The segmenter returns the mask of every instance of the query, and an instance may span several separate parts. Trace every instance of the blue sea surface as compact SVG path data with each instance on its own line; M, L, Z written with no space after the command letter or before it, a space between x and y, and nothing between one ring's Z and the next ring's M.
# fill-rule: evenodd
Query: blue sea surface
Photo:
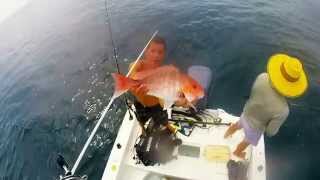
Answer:
M166 63L174 63L183 69L196 64L205 65L214 70L215 81L210 88L208 106L212 108L222 108L235 115L239 115L250 92L251 85L258 74L265 71L268 58L275 53L286 53L301 59L309 79L309 89L303 97L289 100L290 106L290 115L276 136L266 139L267 180L320 180L319 164L320 160L320 86L317 82L320 78L320 0L248 0L244 1L234 0L151 0L108 0L107 2L112 24L113 36L119 55L120 70L125 73L129 65L138 55L152 34L156 29L166 39L168 46ZM57 153L62 153L70 163L74 163L103 109L108 103L113 92L113 81L109 73L116 72L108 27L104 0L71 0L65 1L31 0L28 4L0 24L0 180L33 180L56 179L61 171L55 163ZM81 163L77 172L88 175L90 179L100 179L126 109L122 101L117 100L107 115Z

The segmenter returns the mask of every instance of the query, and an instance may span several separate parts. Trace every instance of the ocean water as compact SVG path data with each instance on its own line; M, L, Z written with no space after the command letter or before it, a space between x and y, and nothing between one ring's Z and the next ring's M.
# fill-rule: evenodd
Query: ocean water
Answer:
M166 40L168 45L167 63L173 63L184 69L195 64L206 65L214 70L215 81L210 88L208 106L212 108L222 108L235 115L239 115L250 91L251 85L258 74L265 71L268 58L275 53L282 52L301 58L309 78L309 89L303 97L290 100L290 115L276 136L266 139L267 180L320 180L320 174L318 170L320 159L320 86L317 82L320 78L320 1L312 0L249 0L245 1L231 0L205 0L201 1L191 0L175 0L171 1L159 0L150 1L142 0L107 1L111 17L113 36L118 51L121 71L126 72L129 63L135 59L152 33L157 29ZM55 162L56 155L61 152L70 164L74 163L81 149L113 92L113 84L110 74L116 71L113 59L110 35L106 23L105 0L86 1L82 0L55 1L43 0L30 0L26 5L0 22L0 180L32 180L55 179L61 172ZM97 179L101 177L125 110L123 103L118 99L105 119L77 171L81 174L87 174L90 179Z

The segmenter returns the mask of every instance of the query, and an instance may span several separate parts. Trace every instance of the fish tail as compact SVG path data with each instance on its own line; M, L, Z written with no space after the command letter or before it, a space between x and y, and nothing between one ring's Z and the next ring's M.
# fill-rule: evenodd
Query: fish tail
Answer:
M112 76L115 82L115 90L113 96L113 98L117 98L118 97L129 90L131 88L136 85L137 85L137 82L123 75L116 73L112 73Z

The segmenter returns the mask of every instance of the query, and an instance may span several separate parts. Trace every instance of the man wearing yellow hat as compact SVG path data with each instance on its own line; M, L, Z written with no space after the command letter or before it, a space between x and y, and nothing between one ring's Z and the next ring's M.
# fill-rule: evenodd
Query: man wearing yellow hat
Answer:
M308 81L301 62L297 59L284 54L277 54L270 57L267 67L267 73L261 73L256 79L251 90L250 96L244 107L243 112L238 122L231 125L226 132L224 136L226 138L230 136L238 130L243 129L246 137L238 145L236 149L233 153L237 156L243 158L246 156L244 151L250 144L256 146L262 134L265 133L269 136L272 136L276 134L281 126L287 118L289 114L289 108L285 97L294 98L301 96L306 90L308 86Z

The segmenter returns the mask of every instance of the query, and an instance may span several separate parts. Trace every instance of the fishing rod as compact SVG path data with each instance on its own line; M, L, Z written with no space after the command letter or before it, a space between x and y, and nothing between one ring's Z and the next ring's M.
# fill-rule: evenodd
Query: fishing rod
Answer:
M57 160L58 165L65 171L65 175L60 177L60 180L82 180L79 176L75 176L74 174L78 167L85 153L93 138L101 124L104 118L109 110L115 99L116 98L112 97L109 102L105 109L103 110L99 119L97 123L91 133L85 144L80 153L71 171L68 168L68 166L66 162L62 156L59 156ZM129 70L130 71L126 74L127 78L129 76L136 65L141 58L150 43L157 34L158 32L158 30L156 30L151 37L137 58L132 66Z
M222 121L222 119L218 117L214 117L204 111L200 110L198 113L193 111L191 108L190 111L172 110L173 116L173 118L169 119L169 121L176 122L195 124L210 125L225 125L229 126L231 123L220 122ZM205 117L212 119L214 121L203 121L204 116ZM184 118L187 117L189 118Z
M170 119L169 121L175 122L195 124L208 125L223 125L228 126L232 123L215 122L198 121L194 121L185 119Z
M84 146L75 163L71 171L72 174L74 174L79 164L83 157L83 156L92 140L97 131L101 124L106 114L109 110L115 99L115 98L112 97L109 102L105 109L102 112L101 116L96 125L91 133ZM133 69L137 63L141 58L148 46L152 40L156 35L159 32L157 31L156 30L146 45L143 49L138 57L135 61L131 68L130 69L126 76L128 77L131 73Z
M106 107L102 112L100 117L97 123L91 133L80 153L76 161L71 170L72 171L69 170L68 165L64 159L60 154L58 157L57 162L60 167L66 172L63 176L60 176L60 180L82 180L87 178L85 177L75 176L74 174L78 167L85 153L93 138L100 126L103 120L107 113L110 109L115 99L114 97L111 97L110 101ZM107 16L109 20L108 26L110 34L111 42L113 49L114 58L115 60L118 73L120 73L120 70L118 60L118 54L117 52L112 34L111 24L107 8L107 1L105 1L106 10L107 12ZM126 76L128 77L131 73L149 45L153 38L157 35L158 31L156 30L151 37L137 58L134 62ZM127 101L125 101L127 106L130 112L130 108Z
M59 180L86 180L89 178L85 175L83 176L79 176L71 174L71 171L69 170L69 166L62 155L59 154L57 159L57 163L64 171L65 172L64 175L60 175Z

